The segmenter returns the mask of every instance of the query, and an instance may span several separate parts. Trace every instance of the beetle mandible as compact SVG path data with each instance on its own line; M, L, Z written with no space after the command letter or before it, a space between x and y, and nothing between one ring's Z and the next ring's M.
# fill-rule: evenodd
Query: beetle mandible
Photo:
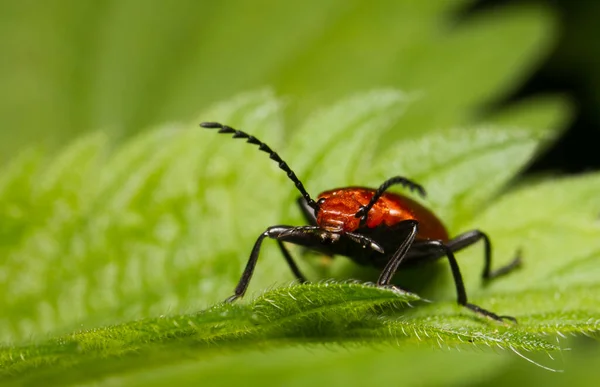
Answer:
M395 176L385 181L376 189L357 187L338 188L321 193L315 201L309 194L300 180L283 159L266 144L249 134L215 122L203 122L199 126L210 129L219 129L219 133L232 134L234 138L241 138L257 146L279 165L301 194L298 203L304 216L310 225L304 226L293 226L281 225L269 227L259 236L252 249L249 259L233 295L226 300L231 302L245 294L256 265L262 243L265 238L275 239L283 256L297 279L301 282L307 282L283 242L293 243L331 256L340 255L345 256L362 265L371 265L382 269L376 286L388 286L400 266L418 265L444 257L448 259L456 288L458 304L480 315L499 321L508 320L516 322L515 317L498 315L479 306L469 303L460 270L454 253L480 241L484 243L484 268L482 274L483 280L489 280L510 272L521 264L520 254L510 263L495 270L491 270L491 243L489 237L480 230L469 231L451 239L444 225L431 211L408 197L387 191L392 185L401 185L425 197L426 193L422 186L402 176Z

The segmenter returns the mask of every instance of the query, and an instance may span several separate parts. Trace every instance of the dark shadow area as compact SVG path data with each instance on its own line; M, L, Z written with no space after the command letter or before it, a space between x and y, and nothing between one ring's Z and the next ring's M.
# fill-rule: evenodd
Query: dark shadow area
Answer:
M536 72L512 95L491 109L499 108L523 98L548 93L556 93L569 95L575 107L573 120L559 140L539 157L528 169L525 173L535 173L549 171L555 171L565 173L578 173L600 169L600 46L596 40L600 35L600 2L586 1L552 0L481 0L476 2L465 13L466 17L472 13L518 3L542 4L554 9L558 16L560 27L559 38L553 50Z

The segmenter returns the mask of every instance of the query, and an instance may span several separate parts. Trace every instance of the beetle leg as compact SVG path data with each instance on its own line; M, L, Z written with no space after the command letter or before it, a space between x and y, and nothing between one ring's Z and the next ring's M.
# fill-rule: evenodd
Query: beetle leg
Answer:
M253 247L248 261L236 288L233 295L225 300L227 302L231 302L243 296L248 288L249 282L253 274L258 258L263 240L268 237L270 238L277 239L282 235L292 233L300 228L289 226L274 226L269 228L259 236ZM280 240L278 240L279 246L287 262L295 276L301 281L306 282L305 278L301 273L287 250Z
M479 314L493 319L499 321L510 320L516 323L516 319L514 317L506 316L501 316L473 304L468 303L467 295L461 273L458 264L451 248L447 245L438 240L423 241L422 244L437 248L437 249L441 250L448 259L450 265L456 288L457 294L457 303Z
M263 240L268 237L277 240L280 249L286 261L290 267L293 273L300 282L307 282L283 242L288 242L307 247L320 245L325 246L334 246L339 243L346 243L350 242L383 254L383 248L372 239L363 235L350 233L337 233L329 232L317 226L274 226L269 228L259 236L254 245L245 268L239 281L234 291L234 295L228 298L225 302L231 302L243 296L247 289L256 265Z
M510 272L522 264L520 249L517 253L515 258L510 263L495 270L491 270L491 242L488 236L483 232L479 230L472 230L462 234L448 242L447 245L452 252L456 252L473 244L483 239L484 247L484 258L485 262L482 274L482 278L487 281L506 274Z
M390 259L383 270L377 282L377 286L384 286L389 284L393 276L396 272L403 259L406 257L407 253L415 239L418 231L418 222L414 220L409 220L401 222L411 228L410 229L409 233Z
M298 267L292 257L290 253L281 240L277 240L277 242L281 252L293 273L298 280L299 282L304 283L308 282L306 278L300 271Z
M368 237L361 234L353 233L345 233L344 236L360 246L364 249L368 248L381 254L385 253L384 249L376 242L371 238Z

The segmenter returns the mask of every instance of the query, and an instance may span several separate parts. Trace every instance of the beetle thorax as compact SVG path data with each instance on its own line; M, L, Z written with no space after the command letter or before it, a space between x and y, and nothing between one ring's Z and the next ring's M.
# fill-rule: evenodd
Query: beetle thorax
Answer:
M360 224L360 219L355 216L362 206L365 206L370 200L372 193L359 190L339 189L341 190L328 191L323 193L319 196L320 202L320 208L317 217L317 224L321 227L332 232L352 232L359 228ZM369 215L369 223L373 222L377 224L381 222L381 219L373 219L374 212L372 210Z

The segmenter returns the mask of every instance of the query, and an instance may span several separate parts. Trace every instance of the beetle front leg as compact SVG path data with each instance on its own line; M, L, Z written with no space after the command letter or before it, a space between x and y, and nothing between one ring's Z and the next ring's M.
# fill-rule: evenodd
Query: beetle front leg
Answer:
M306 282L306 278L302 275L290 254L279 239L281 235L288 234L299 228L288 226L274 226L269 228L259 236L253 247L248 261L240 279L234 291L234 295L226 299L225 302L232 302L244 295L249 285L250 280L253 274L258 258L263 240L268 237L273 239L277 239L280 249L296 278L302 282Z
M393 276L396 272L403 259L405 258L416 237L418 230L418 222L413 220L407 220L401 223L405 224L410 230L404 241L400 245L388 262L384 268L377 282L377 286L385 286L389 284Z

